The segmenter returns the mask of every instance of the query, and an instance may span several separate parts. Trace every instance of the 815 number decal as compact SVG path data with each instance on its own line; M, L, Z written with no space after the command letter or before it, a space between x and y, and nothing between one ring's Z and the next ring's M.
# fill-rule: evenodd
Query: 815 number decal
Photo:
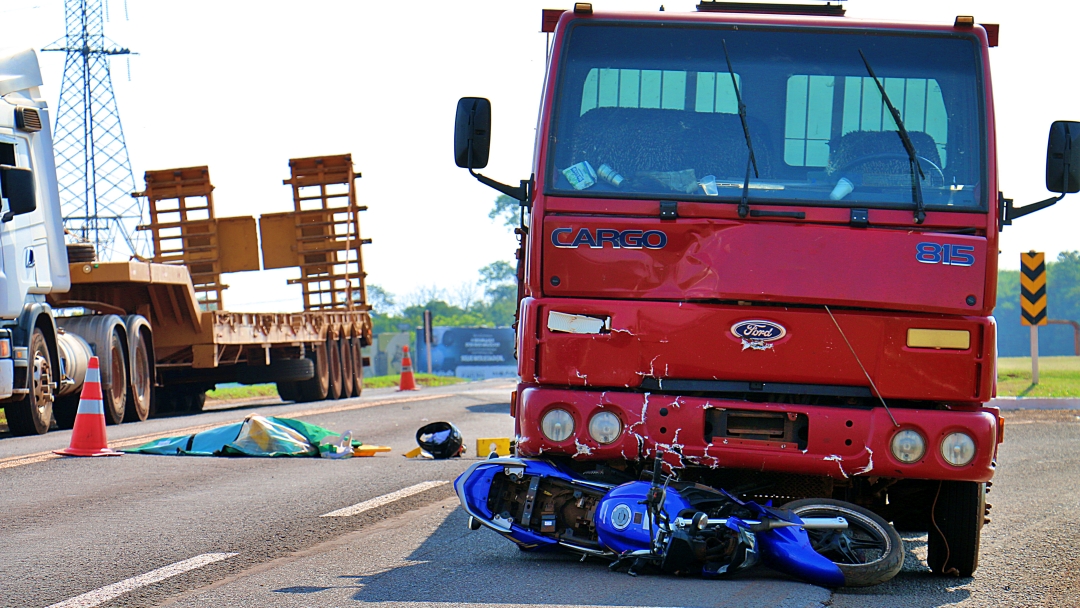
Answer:
M973 265L975 261L973 254L975 250L973 246L950 244L941 244L929 242L918 243L916 258L919 263L938 264L967 267Z

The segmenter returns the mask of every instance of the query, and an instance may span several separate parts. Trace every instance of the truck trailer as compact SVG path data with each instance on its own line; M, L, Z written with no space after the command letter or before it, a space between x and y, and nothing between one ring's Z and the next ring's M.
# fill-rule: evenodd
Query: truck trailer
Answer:
M458 102L454 160L482 182L521 201L517 337L520 383L511 397L518 455L560 459L583 473L613 479L638 478L661 453L665 469L683 480L704 482L761 501L825 497L855 502L882 514L899 529L928 532L928 564L935 573L969 576L977 569L980 537L1004 421L988 402L996 392L995 318L998 233L1009 222L1079 190L1078 123L1056 122L1051 127L1047 156L1046 189L1062 195L1019 208L999 192L989 54L999 29L962 15L949 25L851 20L837 4L787 5L703 1L691 14L601 12L588 3L544 13L543 30L552 35L530 178L513 187L474 172L488 163L492 104L482 97Z
M146 172L146 189L133 195L146 197L150 207L148 230L155 246L152 260L98 261L93 244L66 241L56 177L47 107L39 92L42 81L35 52L27 50L0 58L0 193L4 203L0 219L0 401L13 435L29 435L72 426L90 356L98 356L106 422L141 421L156 413L200 411L207 391L219 383L276 383L283 400L309 401L358 396L362 388L363 347L371 342L371 324L364 285L359 228L355 174L350 154L290 160L293 211L260 216L261 243L253 217L216 217L208 168L192 167ZM294 313L231 313L222 309L222 273L297 266L305 310Z

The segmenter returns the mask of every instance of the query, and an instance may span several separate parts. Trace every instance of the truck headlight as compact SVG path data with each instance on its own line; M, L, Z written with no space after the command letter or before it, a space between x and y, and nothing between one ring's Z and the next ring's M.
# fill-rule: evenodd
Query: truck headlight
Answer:
M570 437L574 430L574 419L566 410L560 409L552 409L544 415L541 421L541 430L545 437L551 441L556 442L560 442L564 441Z
M893 455L897 460L903 463L912 463L921 459L925 453L926 443L921 434L914 430L910 429L898 431L893 437L890 444L890 448Z
M975 454L975 444L972 438L967 434L960 432L955 432L946 436L941 443L940 447L942 456L948 463L954 466L964 466L971 462Z
M604 411L598 413L591 418L588 428L590 436L596 441L601 444L609 444L615 441L621 434L622 427L621 422L617 416L613 413Z

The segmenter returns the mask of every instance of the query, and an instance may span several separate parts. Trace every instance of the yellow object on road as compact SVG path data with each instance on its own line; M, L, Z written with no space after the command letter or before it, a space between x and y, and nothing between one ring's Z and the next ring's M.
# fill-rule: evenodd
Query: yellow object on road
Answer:
M476 452L478 456L485 457L494 452L501 456L510 456L510 438L478 438L476 441Z
M391 448L387 446L365 445L354 447L353 452L353 457L369 457L373 456L377 453L384 452L390 452Z

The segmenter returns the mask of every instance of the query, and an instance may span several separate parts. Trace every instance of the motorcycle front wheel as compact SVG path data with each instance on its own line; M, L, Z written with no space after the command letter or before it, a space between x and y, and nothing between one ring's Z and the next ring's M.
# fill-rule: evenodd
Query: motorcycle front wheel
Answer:
M808 517L843 517L849 522L846 530L806 530L815 551L836 564L844 575L846 586L869 586L882 583L894 577L903 568L904 552L902 540L896 530L877 514L851 503L829 499L803 499L786 504L782 508L792 511L801 518Z

